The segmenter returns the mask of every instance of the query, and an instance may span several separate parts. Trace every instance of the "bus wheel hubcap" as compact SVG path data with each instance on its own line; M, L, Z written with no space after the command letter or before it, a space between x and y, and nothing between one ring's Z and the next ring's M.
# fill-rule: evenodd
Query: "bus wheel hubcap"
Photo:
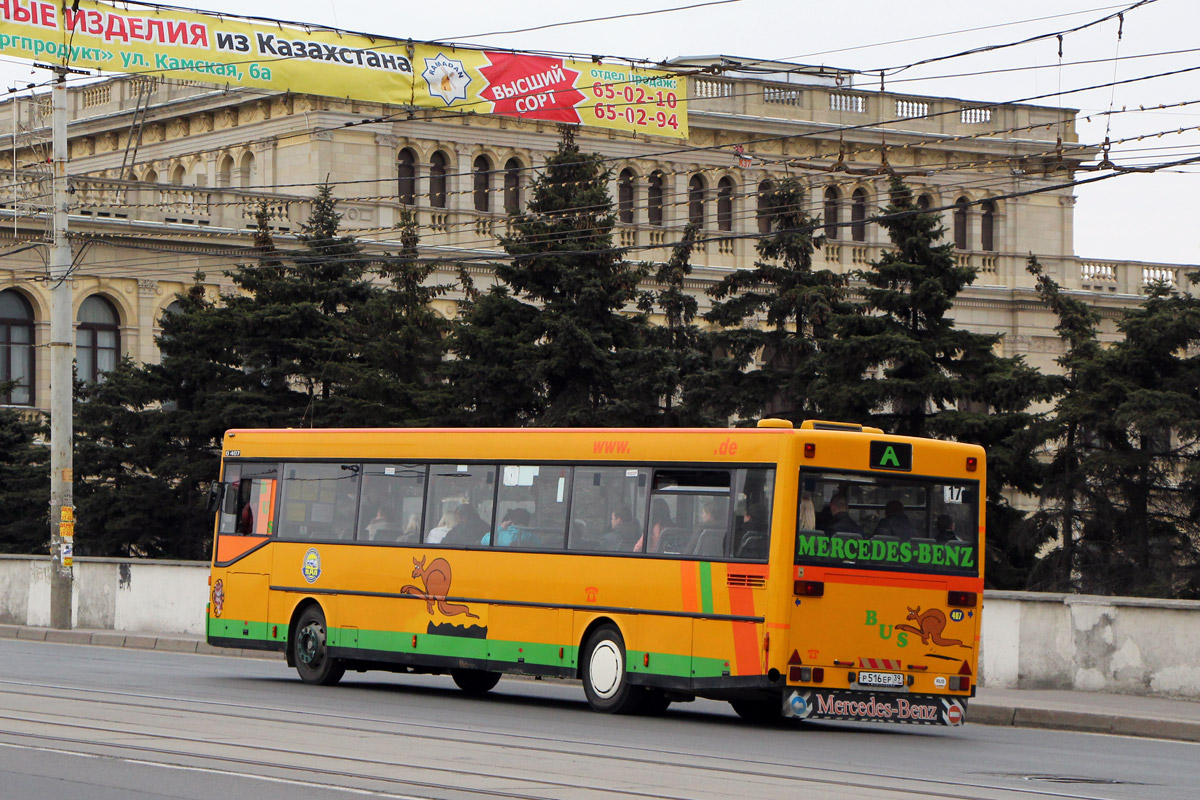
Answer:
M310 665L319 660L320 647L321 643L320 638L320 630L314 626L309 626L301 631L299 640L298 655L299 659L304 663Z
M623 674L623 660L618 646L610 640L606 640L599 643L592 651L589 662L589 679L593 690L599 697L606 698L610 697L618 690Z

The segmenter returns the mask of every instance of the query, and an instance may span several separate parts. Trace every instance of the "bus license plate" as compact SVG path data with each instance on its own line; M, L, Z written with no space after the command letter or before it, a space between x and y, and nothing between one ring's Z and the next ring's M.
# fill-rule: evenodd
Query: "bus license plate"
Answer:
M869 686L896 687L902 687L904 684L904 675L899 673L867 672L858 672L858 685Z

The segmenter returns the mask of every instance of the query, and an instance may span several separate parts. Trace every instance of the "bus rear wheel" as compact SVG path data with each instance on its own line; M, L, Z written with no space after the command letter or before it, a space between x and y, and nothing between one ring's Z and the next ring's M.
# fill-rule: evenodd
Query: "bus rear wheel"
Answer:
M606 624L596 629L585 644L582 666L584 690L589 706L594 710L602 713L623 714L636 712L640 707L644 692L642 688L630 685L626 669L626 653L622 636L614 625Z
M501 678L501 673L475 669L455 669L451 671L451 678L461 690L470 695L481 695L485 694L495 687Z
M330 655L325 617L320 607L314 604L305 609L300 615L292 642L294 662L301 680L307 683L319 685L334 685L342 678L345 672L344 664Z

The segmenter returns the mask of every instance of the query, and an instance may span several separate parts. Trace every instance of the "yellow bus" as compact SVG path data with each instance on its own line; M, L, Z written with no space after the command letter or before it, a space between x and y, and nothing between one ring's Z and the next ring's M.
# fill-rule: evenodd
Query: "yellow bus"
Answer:
M504 673L581 679L589 705L599 712L656 712L697 697L727 700L742 717L860 720L959 725L976 685L983 575L985 459L978 446L895 436L853 424L763 419L752 429L426 429L230 430L224 438L222 475L211 499L217 513L206 640L216 646L282 651L306 683L335 684L348 669L447 674L467 693L487 693Z

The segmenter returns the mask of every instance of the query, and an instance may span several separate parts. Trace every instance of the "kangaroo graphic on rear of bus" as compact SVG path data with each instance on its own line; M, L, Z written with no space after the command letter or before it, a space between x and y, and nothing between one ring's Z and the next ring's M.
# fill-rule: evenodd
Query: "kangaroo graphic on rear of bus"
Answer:
M412 577L421 579L424 585L422 589L413 585L402 586L401 593L407 595L414 595L426 601L429 614L433 615L435 603L443 616L453 616L464 614L469 618L480 619L477 615L470 613L468 605L445 602L451 583L451 565L443 558L436 558L426 567L426 555L419 559L413 558L414 566Z
M959 646L971 649L971 646L959 640L949 639L944 639L941 635L947 625L947 619L945 613L939 609L930 609L922 613L919 605L917 608L908 607L909 614L906 619L917 621L919 627L903 624L896 624L895 629L899 631L906 631L919 635L923 644L929 644L931 640L937 646Z

